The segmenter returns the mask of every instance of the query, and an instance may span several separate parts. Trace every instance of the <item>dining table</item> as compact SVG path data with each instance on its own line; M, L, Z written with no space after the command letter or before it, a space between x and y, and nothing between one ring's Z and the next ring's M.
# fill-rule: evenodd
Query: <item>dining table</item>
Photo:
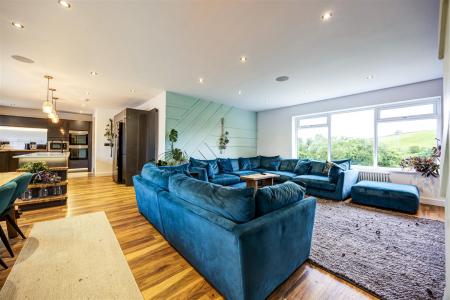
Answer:
M0 173L0 186L1 186L22 175L25 172L4 172ZM14 238L18 236L18 234L14 228L7 223L6 222L7 226L8 237L10 238ZM16 217L15 209L11 210L11 216L15 221ZM7 200L1 199L0 200L1 201L5 201Z

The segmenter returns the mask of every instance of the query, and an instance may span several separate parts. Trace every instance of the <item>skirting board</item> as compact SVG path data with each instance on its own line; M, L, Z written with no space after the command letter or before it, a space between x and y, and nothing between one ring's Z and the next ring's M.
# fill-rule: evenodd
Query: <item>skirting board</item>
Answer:
M420 203L422 204L426 204L431 205L444 207L445 205L445 199L439 199L429 198L421 197L420 199Z
M112 176L112 172L94 172L94 176Z

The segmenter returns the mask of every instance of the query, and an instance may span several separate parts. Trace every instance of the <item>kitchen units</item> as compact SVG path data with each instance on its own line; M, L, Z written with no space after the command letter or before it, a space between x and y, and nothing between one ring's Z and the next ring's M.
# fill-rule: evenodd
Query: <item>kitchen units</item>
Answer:
M91 116L85 115L79 115L80 120L66 119L61 118L57 124L52 123L49 119L44 117L40 118L9 115L0 115L0 172L16 171L18 167L18 159L13 157L18 155L48 151L51 152L65 152L69 153L68 162L68 167L70 171L91 171L92 147L92 127ZM71 114L76 119L78 114Z

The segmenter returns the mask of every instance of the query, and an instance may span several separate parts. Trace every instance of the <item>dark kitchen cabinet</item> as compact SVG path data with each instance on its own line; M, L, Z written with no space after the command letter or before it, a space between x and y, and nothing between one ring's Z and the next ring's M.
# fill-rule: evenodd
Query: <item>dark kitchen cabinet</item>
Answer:
M116 134L113 151L113 180L118 183L124 183L127 185L132 185L132 176L139 174L143 166L147 162L157 160L158 132L158 110L154 109L149 111L139 110L127 108L123 111L114 117L114 130Z
M47 126L48 130L47 135L48 140L59 141L68 141L68 137L69 133L68 132L69 128L68 126L70 121L68 120L64 120L60 119L60 121L56 124L52 123L51 120L48 120L48 124Z

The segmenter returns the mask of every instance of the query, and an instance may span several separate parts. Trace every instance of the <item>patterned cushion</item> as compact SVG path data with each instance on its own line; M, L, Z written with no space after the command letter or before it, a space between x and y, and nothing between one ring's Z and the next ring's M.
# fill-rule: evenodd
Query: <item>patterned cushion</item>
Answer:
M323 175L323 169L325 168L326 164L326 162L324 161L311 160L311 168L309 172L309 174L314 175Z
M252 166L249 158L239 158L239 169L242 170L251 170L251 166Z
M223 173L231 172L233 171L233 167L230 159L226 158L220 158L217 160L220 172Z

